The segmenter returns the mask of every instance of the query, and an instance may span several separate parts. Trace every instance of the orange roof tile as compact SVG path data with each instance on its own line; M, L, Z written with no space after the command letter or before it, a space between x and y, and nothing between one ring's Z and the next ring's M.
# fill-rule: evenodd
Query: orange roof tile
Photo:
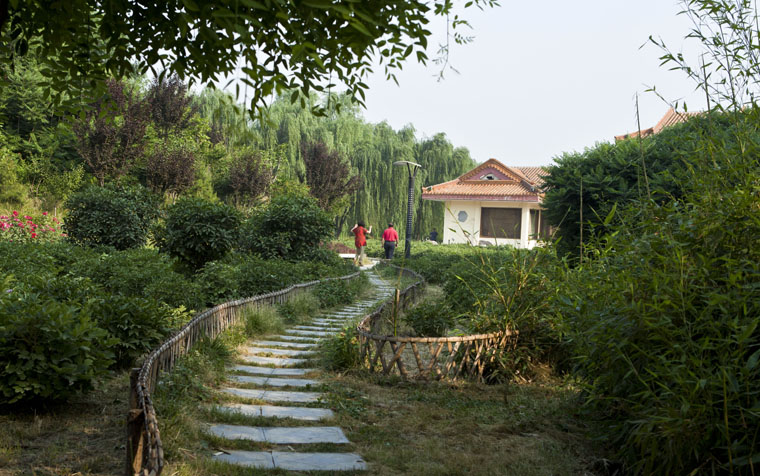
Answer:
M453 180L439 184L423 187L422 198L428 200L472 200L527 201L538 202L543 195L540 191L540 187L543 183L543 176L547 173L542 167L509 167L494 159L490 159L474 169ZM489 175L492 179L485 179Z
M615 136L615 141L620 141L625 139L638 137L639 135L643 138L659 133L665 128L680 123L685 122L690 118L700 114L699 112L677 112L671 107L655 126L626 134Z

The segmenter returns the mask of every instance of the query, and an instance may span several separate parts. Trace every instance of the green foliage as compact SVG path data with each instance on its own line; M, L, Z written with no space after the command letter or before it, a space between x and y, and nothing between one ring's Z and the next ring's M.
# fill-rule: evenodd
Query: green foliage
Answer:
M98 327L87 310L71 305L54 301L34 294L22 295L15 290L9 294L4 288L0 300L0 361L4 362L0 369L0 405L11 404L34 404L43 401L65 401L77 392L91 390L96 380L104 375L114 358L108 347L113 343L105 331Z
M333 371L344 371L359 368L361 364L360 355L360 346L357 333L355 327L351 326L347 326L336 335L321 341L319 347L321 364L323 368Z
M448 331L453 328L457 318L448 305L443 301L435 301L425 300L405 312L403 318L406 323L414 329L416 335L420 337L437 337L446 336Z
M0 203L16 206L24 204L27 199L26 189L19 179L19 167L18 160L15 155L9 149L4 146L0 146ZM5 138L0 134L0 142Z
M549 175L545 177L545 215L552 226L558 227L555 236L559 240L557 246L561 256L568 254L579 256L582 216L584 237L601 236L609 231L609 223L605 224L605 220L615 206L621 208L640 200L651 199L659 203L681 198L687 190L690 157L702 147L700 139L708 134L717 140L736 141L735 131L728 118L713 114L709 117L694 117L685 123L669 127L656 135L643 139L640 147L638 139L628 139L615 144L601 143L580 153L564 154L556 160L556 164L548 167Z
M273 307L264 305L253 310L247 310L243 318L245 333L248 337L255 337L268 334L272 334L283 331L285 327L278 310Z
M232 208L226 205L195 198L184 198L168 208L164 234L158 240L162 251L180 259L196 269L201 268L205 263L221 258L231 250L238 238L238 228L240 224L239 214Z
M281 195L276 197L262 210L249 219L243 229L240 246L243 250L254 252L269 258L277 257L294 260L300 260L309 259L318 247L320 241L329 236L332 230L332 225L330 216L320 208L314 199L307 197L295 195Z
M167 73L199 79L202 83L233 73L241 62L245 64L245 83L252 86L251 106L261 105L272 93L295 87L306 97L310 91L325 91L327 83L337 80L334 71L342 72L337 77L359 103L368 87L362 81L367 63L381 57L384 71L395 79L395 72L410 57L424 64L427 60L426 49L431 32L427 27L430 14L448 17L452 7L449 2L437 2L433 5L415 0L391 6L370 2L345 5L315 4L296 5L283 0L272 1L265 8L249 3L231 5L223 2L198 2L191 0L166 4L136 4L127 0L115 0L104 5L78 0L71 0L64 5L15 1L3 4L5 9L0 17L0 43L9 45L9 53L1 58L5 64L32 51L38 54L45 66L41 71L47 86L59 96L78 98L83 88L98 80L124 76L135 69L144 73L159 60L171 69ZM458 14L449 26L456 32L468 23ZM499 4L493 0L474 0L464 6L493 6ZM258 26L256 35L235 35L228 32L244 31L252 25ZM293 76L278 69L281 64L289 64ZM290 100L297 101L300 95L296 92ZM317 53L324 58L315 62Z
M294 296L289 300L279 305L277 309L286 324L301 324L310 320L316 313L319 309L320 305L319 301L311 292Z
M339 305L351 303L355 297L362 293L367 284L367 280L366 276L362 275L351 280L333 280L321 283L315 287L313 292L319 301L321 308L331 308Z
M758 206L758 109L750 108L732 118L736 141L724 141L720 135L703 136L700 151L688 161L694 172L686 186L692 191L681 200L662 205L647 203L622 211L614 233L590 245L589 252L595 259L569 275L559 301L559 311L568 318L579 372L588 382L589 402L605 416L604 437L614 442L637 474L664 474L680 472L751 474L758 457L756 428L760 427L757 398L760 393L760 341L759 320L760 258L756 244L760 226L756 211Z
M97 323L100 328L105 329L115 342L112 348L115 355L115 367L120 368L127 368L135 363L136 359L154 348L168 335L174 315L168 307L156 301L142 298L121 296L117 294L111 294L93 297L87 300L86 307Z
M140 297L163 303L173 308L182 306L187 309L201 309L204 305L199 284L186 277L174 269L174 260L152 249L140 248L82 257L71 264L68 273L71 277L87 277L102 286L104 291L131 297Z
M88 246L108 246L121 250L142 246L146 241L153 221L157 216L157 200L146 190L140 187L122 187L109 185L104 187L91 186L69 197L65 204L69 211L64 220L64 228L72 242Z

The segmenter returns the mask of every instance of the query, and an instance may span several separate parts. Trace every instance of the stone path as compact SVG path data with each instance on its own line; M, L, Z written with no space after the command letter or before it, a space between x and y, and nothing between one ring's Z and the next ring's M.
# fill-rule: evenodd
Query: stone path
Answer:
M241 466L265 469L281 469L293 471L346 471L367 470L366 464L359 454L347 452L323 452L299 451L296 445L322 444L345 445L350 443L340 427L322 425L335 417L330 409L315 407L323 402L325 395L319 391L319 370L311 366L318 341L340 331L341 327L363 315L378 302L392 295L393 289L374 273L369 273L370 282L376 292L373 297L318 316L306 325L293 326L282 335L268 336L264 339L252 341L243 349L244 355L240 356L241 364L230 368L236 375L230 375L228 386L221 388L221 394L241 403L226 403L215 407L219 412L234 413L258 419L267 419L268 426L253 426L213 423L206 427L207 434L226 440L243 440L265 444L271 451L245 451L220 448L213 458L219 461Z

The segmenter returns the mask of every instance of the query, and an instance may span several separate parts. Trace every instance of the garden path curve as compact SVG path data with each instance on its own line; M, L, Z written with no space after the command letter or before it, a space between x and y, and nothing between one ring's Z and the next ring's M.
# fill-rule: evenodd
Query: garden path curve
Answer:
M319 370L312 365L318 341L340 331L343 327L366 313L380 300L385 300L393 294L393 288L371 271L369 276L374 292L371 297L317 316L309 324L293 326L280 335L268 336L248 343L226 386L221 389L222 397L226 402L217 406L211 414L235 414L243 424L223 424L210 422L205 429L214 446L219 449L212 459L229 464L265 469L281 469L295 471L346 471L367 470L366 464L360 455L343 450L350 443L340 427L328 425L334 416L331 410L323 407L326 395L320 391ZM240 440L255 442L259 452L231 448L241 447Z

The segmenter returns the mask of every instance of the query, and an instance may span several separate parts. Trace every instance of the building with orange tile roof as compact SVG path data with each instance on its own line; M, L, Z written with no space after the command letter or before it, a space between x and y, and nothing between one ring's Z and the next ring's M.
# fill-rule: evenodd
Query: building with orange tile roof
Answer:
M540 203L543 197L541 189L546 171L540 167L509 167L492 158L456 179L439 184L423 187L422 200L444 201L446 209L443 234L443 243L506 244L522 248L531 248L537 244L540 239L548 234L548 226L542 220Z
M657 134L667 127L683 122L701 113L677 112L671 107L656 125L652 127L633 132L615 136L615 142L631 138L635 138L640 136L643 138Z

